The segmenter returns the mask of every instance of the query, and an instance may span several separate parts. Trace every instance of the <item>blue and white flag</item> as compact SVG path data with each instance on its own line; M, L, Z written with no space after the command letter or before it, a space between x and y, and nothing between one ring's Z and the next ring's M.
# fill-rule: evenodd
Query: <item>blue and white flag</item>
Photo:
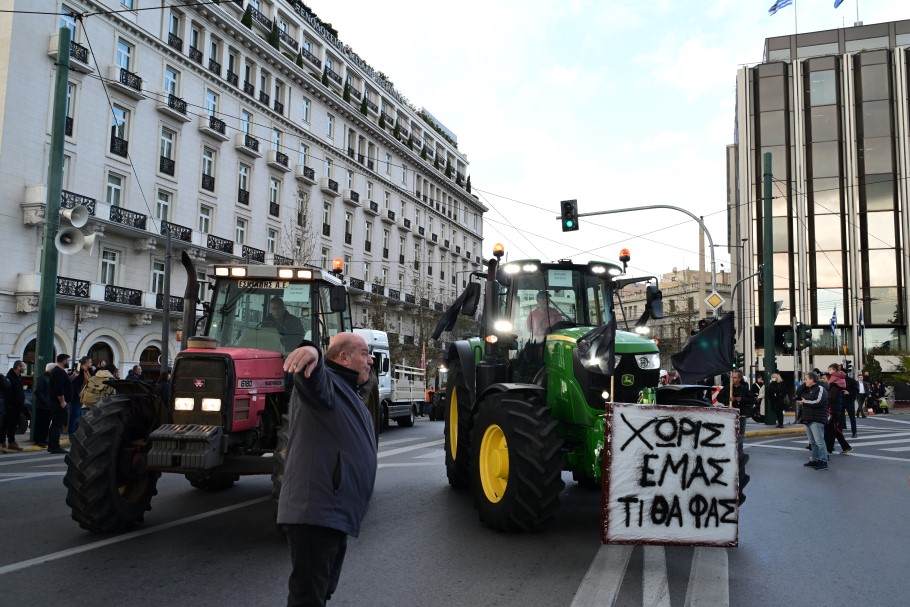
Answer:
M843 2L843 0L835 0L834 4L834 8L837 9Z
M834 309L830 322L830 326L831 334L836 337L836 325L837 321L836 312L836 307L835 305Z
M794 0L776 0L774 4L770 7L769 12L769 16L772 16L781 9L792 4Z
M863 337L864 324L863 315L863 311L862 307L860 307L858 325L858 333L859 337Z

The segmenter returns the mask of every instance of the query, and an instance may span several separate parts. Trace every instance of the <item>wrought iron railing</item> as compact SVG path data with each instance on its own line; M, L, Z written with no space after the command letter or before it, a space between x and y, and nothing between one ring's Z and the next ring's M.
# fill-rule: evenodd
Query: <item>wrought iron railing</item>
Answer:
M167 106L176 111L180 113L185 115L187 110L187 102L173 94L168 94L167 102Z
M56 295L75 297L88 299L90 295L90 289L91 283L88 281L57 276L56 281Z
M74 119L69 116L65 116L65 136L71 137L73 135Z
M245 190L241 188L238 188L238 202L242 204L249 205L249 191Z
M352 239L353 241L352 234L350 233L345 233L344 236L344 243L348 245L352 244Z
M405 294L404 299L406 303L414 304L416 303L416 299L415 295L411 294Z
M246 134L244 138L244 146L256 152L260 151L259 150L259 140L247 134Z
M368 107L368 108L375 112L378 112L378 107L374 102L367 98L366 103Z
M423 307L428 307L430 306L430 302L428 298L421 298L420 301L420 305Z
M270 102L270 98L268 94L264 91L260 91L259 93L259 97L258 98L260 102L267 106L268 106Z
M371 250L371 241L367 240L365 241L364 242L364 249L366 252L370 252Z
M74 208L77 204L86 207L90 215L95 216L95 210L96 200L93 198L62 189L61 196L61 208L66 209Z
M104 301L111 303L116 303L137 306L141 306L142 302L142 291L135 289L120 287L112 285L105 285Z
M257 22L270 31L272 27L272 21L267 17L260 11L252 6L248 5L248 7L250 10L253 20Z
M325 72L328 78L340 85L342 84L342 77L330 68L326 67Z
M374 294L380 295L384 295L385 288L384 285L379 284L375 283L371 283L371 292Z
M207 248L227 254L233 254L233 242L229 240L208 233L206 244Z
M298 43L295 39L285 32L283 30L279 30L278 32L280 40L284 42L296 51L299 47Z
M70 58L87 65L89 61L89 52L88 48L73 41L71 41L70 50Z
M337 193L339 188L337 181L336 181L332 179L328 179L327 181L328 189Z
M277 254L273 254L273 265L293 265L294 262L291 258Z
M219 76L220 76L222 66L219 62L212 58L209 59L208 67L209 71Z
M303 169L303 173L304 177L311 180L315 180L315 171L312 167L304 166Z
M328 224L323 224L322 227L322 232L323 236L330 236L331 228L332 227Z
M269 202L269 215L275 217L279 217L280 213L280 204L273 202Z
M164 174L174 176L175 172L175 162L173 159L162 156L160 156L159 161L159 171Z
M360 197L358 192L351 190L350 193L350 199L354 202L360 203Z
M411 220L408 218L404 218L403 221L404 227L410 229L411 227Z
M198 49L194 47L190 47L188 54L189 58L194 61L201 64L203 61L203 53Z
M215 191L215 180L214 176L203 173L202 175L201 184L202 189L209 191Z
M400 291L396 289L391 289L391 287L388 291L388 295L387 295L389 299L398 300L400 300Z
M111 222L132 227L143 230L146 230L147 220L147 216L143 214L132 211L116 206L111 206L109 217Z
M287 155L279 151L275 151L275 159L277 163L285 167L287 167L289 163L289 159Z
M242 245L242 257L249 260L258 262L263 263L265 262L265 251L246 245Z
M364 290L365 284L364 280L356 278L350 278L350 286L355 289Z
M169 312L183 312L184 306L184 302L183 298L175 296L169 296ZM159 292L156 296L156 309L163 309L164 305L164 294Z
M387 218L391 221L394 222L396 221L396 214L393 210L389 209L386 209Z
M406 345L414 345L414 336L410 335L406 335L404 336L403 337L403 343ZM414 302L409 302L412 303Z
M211 130L223 135L226 133L226 126L225 122L217 118L213 115L210 115L208 119L208 128Z
M119 75L119 81L120 83L137 91L141 91L142 87L142 78L136 74L129 71L124 68L120 68Z
M192 239L192 232L191 228L183 226L163 220L161 222L160 234L163 235L170 233L175 240L190 243Z
M226 79L228 83L234 85L232 86L237 86L239 81L239 75L229 70L226 73Z
M116 155L124 157L128 157L128 141L112 135L110 143L110 152Z
M255 94L255 89L254 85L247 81L244 81L243 85L243 89L245 93L249 94L250 96L254 96Z
M433 306L435 311L443 311L444 307L442 303L440 302L434 302Z
M373 201L369 201L369 208L371 212L378 213L379 211L379 204Z
M284 109L284 105L283 103L276 99L275 98L273 105L273 109L278 113L283 115Z
M322 67L321 60L304 48L301 52L303 57L312 63L317 67Z

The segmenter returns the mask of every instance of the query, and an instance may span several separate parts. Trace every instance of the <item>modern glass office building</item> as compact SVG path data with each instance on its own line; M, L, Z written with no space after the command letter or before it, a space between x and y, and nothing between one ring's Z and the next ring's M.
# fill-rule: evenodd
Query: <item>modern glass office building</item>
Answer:
M745 246L742 265L734 270L735 281L755 273L762 263L772 261L774 300L784 302L774 324L779 369L789 369L793 360L784 335L795 321L813 326L813 346L802 354L802 363L820 367L845 356L857 364L863 352L886 356L908 349L907 293L910 228L906 210L910 161L910 26L910 20L771 38L765 40L764 63L737 70L735 142L728 151L729 205L729 241ZM763 353L762 302L757 280L750 280L739 289L735 305L742 319L739 343L752 361L760 361ZM763 154L772 154L771 212L772 250L764 250ZM731 258L739 259L738 251L731 251Z

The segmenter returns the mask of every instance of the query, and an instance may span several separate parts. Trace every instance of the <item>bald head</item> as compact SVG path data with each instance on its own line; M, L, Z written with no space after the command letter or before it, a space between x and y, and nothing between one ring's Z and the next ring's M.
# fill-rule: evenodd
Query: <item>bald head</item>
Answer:
M339 333L331 338L326 353L326 357L333 362L358 373L358 383L362 384L367 382L372 364L372 358L365 340L360 336L353 333Z

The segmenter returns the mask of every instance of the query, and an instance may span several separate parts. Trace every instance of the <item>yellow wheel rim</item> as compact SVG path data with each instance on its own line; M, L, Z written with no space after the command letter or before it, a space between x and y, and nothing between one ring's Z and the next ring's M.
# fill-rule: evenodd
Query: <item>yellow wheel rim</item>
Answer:
M457 452L458 430L458 408L457 389L453 387L449 402L448 420L449 422L449 441L451 453L450 454L452 461L456 459Z
M481 443L478 463L481 483L484 493L489 502L498 503L503 497L507 487L509 472L509 458L507 442L503 430L497 425L491 425L485 430Z

